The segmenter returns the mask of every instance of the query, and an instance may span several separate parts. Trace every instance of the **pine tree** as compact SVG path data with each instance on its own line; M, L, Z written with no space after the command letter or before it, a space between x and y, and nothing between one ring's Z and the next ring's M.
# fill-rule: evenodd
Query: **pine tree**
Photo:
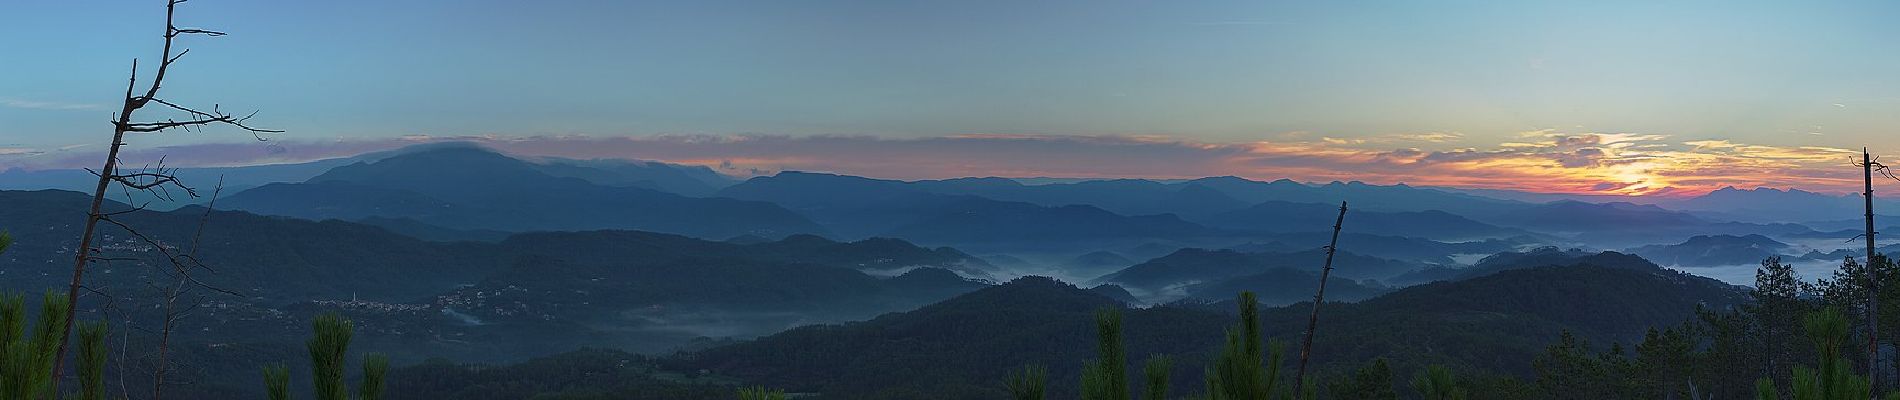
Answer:
M784 400L786 396L783 390L769 390L763 387L750 387L738 389L738 400Z
M1707 385L1701 387L1704 391L1718 398L1741 398L1756 395L1759 390L1757 379L1768 374L1755 368L1736 366L1758 366L1766 364L1766 356L1759 346L1757 323L1754 318L1743 309L1717 311L1698 306L1696 326L1698 335L1707 338L1701 353L1697 355L1698 364L1709 366L1695 372ZM1770 379L1769 388L1774 390L1774 382Z
M1273 345L1272 360L1263 365L1257 326L1257 302L1252 292L1244 292L1239 295L1240 323L1227 331L1226 345L1205 374L1208 396L1210 400L1245 400L1268 399L1277 380L1279 364L1284 354L1283 346Z
M1652 328L1646 333L1644 340L1635 347L1636 357L1632 377L1644 393L1640 395L1647 398L1671 398L1688 396L1692 369L1696 362L1694 353L1697 341L1689 332L1689 325L1659 330Z
M13 294L0 294L0 398L14 399L51 398L53 378L52 373L56 360L59 330L64 326L69 305L65 297L57 292L47 292L43 298L36 325L32 326L31 334L27 331L24 296ZM105 345L106 323L99 321L80 324L80 347L76 366L80 388L75 397L82 400L104 400L106 396L103 376L107 357ZM8 232L0 232L0 254L4 254L15 241Z
M326 313L317 316L313 321L314 336L307 340L307 349L311 358L313 385L317 400L351 400L350 394L344 382L344 361L353 333L353 322L335 313ZM385 378L389 366L387 356L372 352L364 357L363 378L356 391L359 400L381 400L384 394ZM274 400L288 399L288 369L279 364L264 367L263 372L268 396Z
M288 400L291 398L289 392L289 370L287 366L282 364L267 365L263 369L263 374L266 384L266 390L268 399L273 400Z
M37 322L28 333L26 323L24 297L17 295L0 295L0 396L11 399L47 398L51 393L53 380L52 371L55 362L60 330L65 324L65 316L68 305L64 296L56 292L48 292L42 300Z
M1801 316L1808 314L1810 306L1801 296L1813 292L1812 288L1796 275L1791 265L1781 263L1780 257L1771 257L1764 260L1757 271L1756 288L1751 294L1754 299L1753 304L1744 306L1744 311L1755 316L1759 324L1761 345L1760 351L1765 352L1767 373L1778 381L1782 381L1786 378L1792 364L1804 351L1798 343Z
M1563 331L1558 343L1548 346L1545 352L1533 360L1533 367L1536 371L1538 388L1549 398L1560 399L1595 399L1615 397L1616 391L1613 386L1620 380L1614 375L1618 372L1608 360L1614 360L1621 357L1613 351L1600 354L1594 350L1588 341L1568 331Z
M1048 371L1046 367L1039 365L1026 365L1022 370L1011 372L1005 380L1005 385L1011 394L1011 398L1015 400L1043 400L1045 396Z
M1285 354L1284 342L1275 341L1268 343L1263 355L1258 317L1256 297L1250 292L1242 292L1239 297L1240 321L1238 326L1228 329L1225 346L1205 372L1206 393L1204 398L1211 400L1258 400L1295 398L1312 399L1315 392L1312 381L1294 383L1300 387L1280 386L1280 370Z
M1164 400L1168 398L1167 394L1173 361L1165 355L1153 355L1145 362L1143 371L1146 379L1146 400Z
M106 400L104 374L108 354L105 343L108 327L105 321L95 321L81 324L79 328L79 345L76 368L80 385L79 400Z
M1330 387L1332 396L1336 398L1343 398L1369 400L1397 400L1397 395L1393 384L1392 373L1388 363L1382 358L1377 358L1370 363L1358 369L1352 374L1333 383Z
M1442 365L1430 365L1411 380L1411 386L1424 400L1465 400L1468 396L1467 391L1458 384L1449 368Z
M1819 369L1798 366L1793 369L1793 391L1795 400L1855 400L1869 398L1871 388L1868 378L1853 374L1851 363L1841 355L1848 338L1848 320L1838 309L1828 308L1809 315L1804 321L1804 326L1819 355Z
M307 348L312 363L313 385L317 400L349 400L344 381L344 364L345 354L353 334L353 323L338 314L326 313L316 317L313 322L315 335L307 341Z
M386 356L379 354L371 354L365 357L363 368L363 379L359 386L358 391L360 400L382 400L384 396L384 378L389 368L389 361Z
M1098 359L1085 363L1082 376L1082 399L1087 400L1130 400L1129 386L1127 381L1125 352L1122 337L1122 318L1119 310L1105 309L1097 312L1098 344Z

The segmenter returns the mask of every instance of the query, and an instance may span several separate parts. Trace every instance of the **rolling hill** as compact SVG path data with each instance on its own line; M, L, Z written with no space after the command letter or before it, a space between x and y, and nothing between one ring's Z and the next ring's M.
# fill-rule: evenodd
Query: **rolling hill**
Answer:
M920 309L857 323L804 327L750 341L683 355L680 364L796 392L820 393L827 398L967 398L1003 396L1001 381L1008 370L1032 363L1049 366L1052 397L1074 395L1080 362L1094 356L1093 312L1099 309L1123 307L1112 299L1045 278L1031 277L984 289ZM1526 374L1531 360L1566 329L1597 342L1636 341L1651 326L1676 324L1692 316L1698 305L1721 308L1743 301L1743 292L1715 281L1658 269L1647 270L1584 265L1564 267L1522 267L1472 279L1415 286L1355 303L1326 305L1314 350L1319 371L1340 371L1379 356L1395 361L1401 374L1432 362ZM1149 354L1168 354L1176 361L1172 386L1187 394L1199 387L1201 370L1234 319L1229 301L1208 306L1168 306L1125 310L1124 335L1132 365ZM1262 310L1263 331L1271 338L1292 339L1303 330L1309 307L1297 306ZM1600 313L1605 307L1629 312Z
M1275 269L1286 269L1298 271L1317 271L1324 265L1325 251L1316 249L1291 253L1251 253L1227 250L1184 249L1172 254L1144 262L1098 278L1094 282L1120 285L1147 298L1173 298L1171 291L1197 284L1216 282L1256 274ZM1360 279L1382 279L1422 268L1420 264L1363 256L1350 252L1341 251L1335 256L1333 277Z

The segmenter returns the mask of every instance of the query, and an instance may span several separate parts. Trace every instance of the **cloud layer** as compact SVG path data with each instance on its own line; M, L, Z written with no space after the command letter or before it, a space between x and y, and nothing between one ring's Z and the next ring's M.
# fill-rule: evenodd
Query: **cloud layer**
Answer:
M1288 140L1218 143L1155 136L1089 136L980 134L917 138L858 136L674 135L626 137L555 136L513 137L410 137L316 142L283 141L175 146L132 151L125 159L133 164L166 156L168 165L201 166L279 163L342 157L422 143L472 141L516 155L654 160L707 166L738 176L769 174L784 170L823 171L894 179L930 179L975 176L1105 178L1188 178L1229 175L1258 179L1289 178L1304 181L1358 180L1367 182L1516 190L1552 193L1640 195L1694 195L1726 186L1794 188L1835 193L1852 191L1860 177L1848 163L1858 150L1822 147L1783 147L1743 144L1723 140L1671 141L1667 136L1621 133L1564 134L1548 130L1519 134L1521 140L1484 147L1444 148L1465 138L1446 132L1309 140L1300 134L1284 135ZM97 146L51 150L11 149L0 151L0 168L78 168L97 163ZM1409 146L1441 147L1432 151Z

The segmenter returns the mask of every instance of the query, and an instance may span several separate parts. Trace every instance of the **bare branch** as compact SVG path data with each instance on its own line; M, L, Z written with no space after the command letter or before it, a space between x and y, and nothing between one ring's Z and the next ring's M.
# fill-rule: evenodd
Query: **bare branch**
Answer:
M160 99L153 98L151 99L143 99L145 100L158 103L180 111L183 111L197 116L206 117L215 117L215 115L199 111Z
M204 228L208 223L210 216L221 193L225 178L221 175L209 202L205 206L206 210L201 216L197 230L194 234L191 246L187 253L195 258L199 249Z
M164 64L170 64L175 62L180 59L184 56L189 53L189 49L185 49L178 54L169 58L165 60Z
M249 132L258 133L280 133L284 131L257 128L246 125L245 121L251 116L237 117L226 115L216 115L197 119L181 121L169 119L162 122L130 122L121 124L122 129L128 132L156 132L173 128L190 127L214 124L223 124L233 126Z
M176 29L172 31L176 34L202 34L210 36L224 36L227 34L223 32L198 29Z
M54 358L51 393L57 393L65 370L65 361L81 290L98 291L83 285L88 263L131 259L107 256L93 242L99 238L98 226L103 223L120 227L164 256L171 268L159 270L176 279L166 292L167 312L165 335L169 337L171 325L179 317L190 314L197 306L174 308L179 297L197 287L241 297L238 293L209 285L192 276L191 272L198 267L216 273L196 256L203 225L209 216L200 219L199 236L193 236L190 252L181 254L157 240L116 219L118 215L145 210L146 204L138 204L130 210L102 212L106 197L115 184L131 205L137 203L132 197L133 191L143 191L165 200L172 200L171 188L176 187L192 198L198 194L178 178L175 169L167 170L162 162L130 173L122 173L119 166L126 133L157 132L175 128L189 131L209 125L229 125L250 133L258 141L265 141L263 134L283 131L252 127L246 123L256 112L241 117L225 113L216 104L208 112L159 99L158 95L171 66L188 54L189 50L174 52L175 39L181 35L224 36L225 32L196 28L179 28L175 22L177 6L188 0L166 0L165 23L160 62L151 80L139 96L139 59L133 60L121 108L113 117L114 132L102 167L93 173L98 178L92 194L92 201L74 255L74 266L67 293L68 302L76 306L68 309ZM133 122L135 112L154 102L190 116L184 119L170 119L152 122ZM163 349L153 394L156 399L165 382L163 376ZM127 319L127 331L138 328ZM120 385L125 390L123 370ZM121 348L122 369L125 354Z
M189 275L189 270L195 268L202 268L202 263L195 257L188 255L175 253L164 243L148 236L125 223L109 218L100 218L100 221L120 227L135 238L152 247L172 265L172 271L166 271L168 275L179 277L197 286L214 291L234 296L242 297L242 294L207 284Z

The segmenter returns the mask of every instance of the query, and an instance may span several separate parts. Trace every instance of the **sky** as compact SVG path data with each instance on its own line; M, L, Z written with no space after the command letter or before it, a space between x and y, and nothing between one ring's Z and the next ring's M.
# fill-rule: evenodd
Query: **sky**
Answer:
M533 155L649 159L709 165L742 177L796 168L911 180L963 176L1182 177L1233 175L1259 179L1339 180L1618 195L1691 195L1724 186L1771 186L1845 193L1859 177L1847 159L1861 148L1900 153L1900 52L1891 52L1900 2L1585 2L957 1L271 1L195 0L180 7L179 25L226 31L229 37L185 37L180 45L193 50L167 78L162 99L257 113L255 124L288 131L263 142L231 129L137 135L133 158L165 156L171 165L234 165L302 161L429 141L474 140ZM133 58L155 63L164 2L13 0L0 20L12 33L0 37L0 169L76 168L97 163ZM147 118L179 117L147 109Z

